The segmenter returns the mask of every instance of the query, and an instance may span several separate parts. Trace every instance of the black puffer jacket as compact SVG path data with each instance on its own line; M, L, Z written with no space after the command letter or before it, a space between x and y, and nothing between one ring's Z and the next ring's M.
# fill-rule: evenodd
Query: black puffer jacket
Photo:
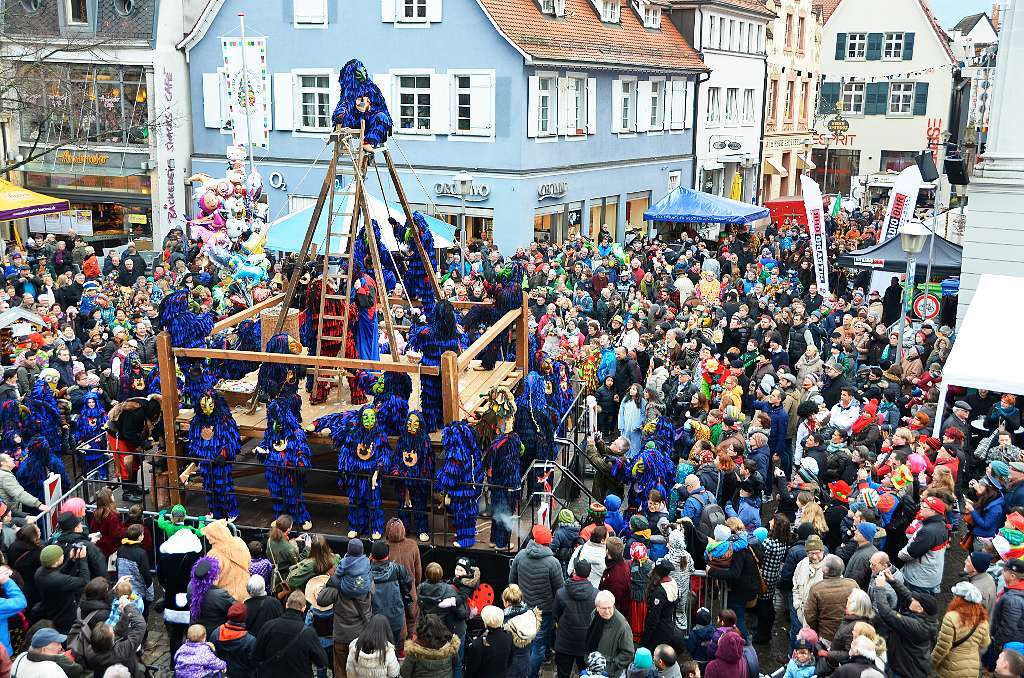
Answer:
M589 580L572 577L556 595L554 605L554 620L557 628L554 646L555 652L578 657L586 655L586 636L595 608L596 590Z
M906 611L902 613L890 608L884 596L876 595L872 597L877 617L888 631L888 637L898 641L889 644L888 661L894 673L902 678L926 678L932 675L931 653L937 639L938 623L934 615L919 614L908 611L906 606L911 602L911 591L899 581L891 581L890 584L896 593L900 608Z
M524 602L531 607L539 607L543 613L552 612L556 594L563 584L560 564L549 547L532 541L512 560L508 583L518 584L522 590Z
M729 594L730 600L746 603L756 598L759 592L760 582L758 568L750 547L734 550L728 569L708 565L708 576L724 580L729 583ZM790 575L790 586L792 586L792 575Z

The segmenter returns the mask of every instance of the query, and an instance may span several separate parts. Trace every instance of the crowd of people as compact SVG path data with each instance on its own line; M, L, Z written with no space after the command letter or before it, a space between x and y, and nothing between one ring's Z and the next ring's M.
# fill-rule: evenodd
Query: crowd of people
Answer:
M155 523L144 520L131 455L118 457L119 489L101 488L89 510L80 499L48 507L41 486L51 472L63 475L73 454L84 469L98 469L108 458L88 444L99 436L143 448L160 432L145 404L124 408L150 390L160 300L185 288L213 308L239 302L204 286L215 280L200 247L173 233L151 263L133 248L101 258L77 235L37 237L4 253L0 310L17 305L42 317L44 326L13 336L0 390L0 676L144 676L140 647L157 617L166 628L175 675L461 678L537 678L541 672L613 678L753 677L771 670L770 643L787 645L785 678L871 676L970 678L986 670L1004 678L1024 675L1024 458L1017 396L951 386L943 420L936 423L942 371L956 334L942 323L911 323L902 338L893 327L902 312L902 288L895 278L886 290L870 290L870 276L836 269L829 281L817 281L806 235L788 220L761 233L726 233L717 239L635 237L623 248L608 234L553 244L539 241L508 256L475 244L465 261L450 253L440 271L442 296L463 301L485 299L510 261L523 273L534 351L571 366L594 416L585 456L594 470L589 506L556 510L550 525L536 525L510 562L507 586L489 596L469 549L447 573L439 562L422 563L413 524L388 519L379 538L334 540L294 529L293 516L280 515L265 539L244 542L230 521L189 518L181 505L162 511ZM880 214L859 210L828 220L832 242L872 242ZM274 261L266 291L288 278L291 262ZM729 592L720 610L703 606L716 581ZM416 324L416 316L395 305L399 319ZM53 528L40 530L39 516L54 517ZM484 325L459 328L473 340Z

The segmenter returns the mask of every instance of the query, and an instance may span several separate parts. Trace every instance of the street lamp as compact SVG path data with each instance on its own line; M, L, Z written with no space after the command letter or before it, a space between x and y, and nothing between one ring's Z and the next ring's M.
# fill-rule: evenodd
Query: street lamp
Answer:
M473 191L474 177L465 171L462 171L454 176L453 181L457 194L460 196L462 204L462 214L460 244L462 273L465 274L466 258L466 230L467 226L466 199Z
M898 339L898 356L901 360L904 355L904 335L907 313L906 305L907 297L913 299L914 280L916 269L916 256L923 250L930 231L919 221L907 221L899 230L901 248L907 256L906 275L906 286L904 292L904 296L901 300L901 311L899 320Z

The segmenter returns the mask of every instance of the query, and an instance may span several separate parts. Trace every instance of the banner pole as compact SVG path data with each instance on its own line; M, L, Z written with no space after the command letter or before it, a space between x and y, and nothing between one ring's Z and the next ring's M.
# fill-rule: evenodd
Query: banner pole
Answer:
M249 169L250 175L255 171L254 162L253 139L251 121L251 110L252 104L249 99L249 73L247 68L246 51L245 16L245 12L239 12L240 24L241 56L243 76L242 85L242 94L244 105L246 121L247 141L250 168Z

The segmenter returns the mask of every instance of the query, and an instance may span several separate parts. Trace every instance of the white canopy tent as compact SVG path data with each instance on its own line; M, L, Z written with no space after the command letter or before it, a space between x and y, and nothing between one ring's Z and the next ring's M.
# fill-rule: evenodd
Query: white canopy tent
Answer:
M1024 298L1024 277L982 274L978 286L944 367L937 412L935 417L933 435L938 438L943 418L943 411L949 385L989 390L1000 393L1024 394L1024 359L1021 352L1021 338L1024 334L1024 317L1013 311L1012 301Z

